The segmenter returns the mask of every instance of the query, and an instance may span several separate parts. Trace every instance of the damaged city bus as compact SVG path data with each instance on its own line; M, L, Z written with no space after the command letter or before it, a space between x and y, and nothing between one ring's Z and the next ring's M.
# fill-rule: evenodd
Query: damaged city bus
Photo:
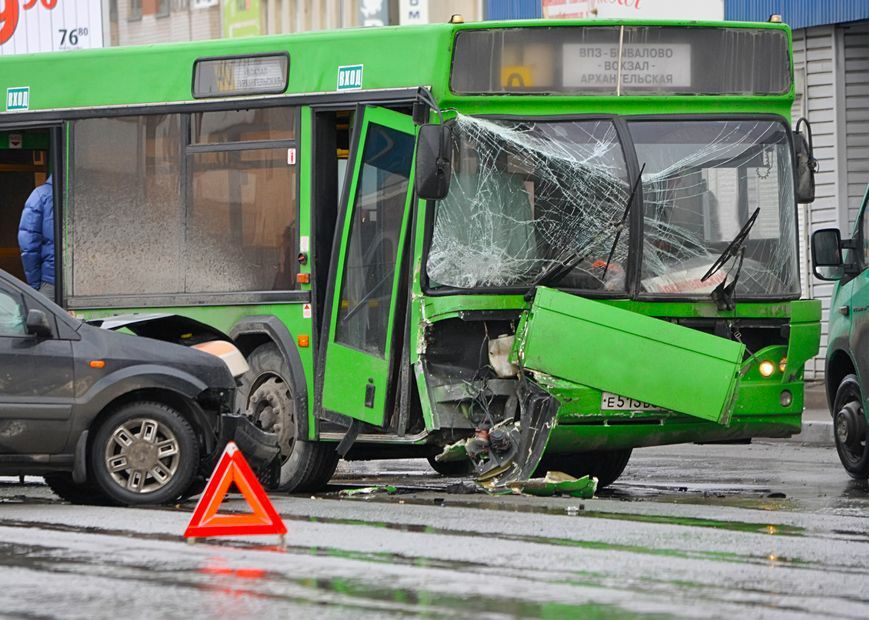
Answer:
M190 317L227 333L248 358L250 369L240 384L238 405L260 428L277 434L283 453L269 483L281 490L310 492L327 484L339 459L426 457L440 473L473 475L492 486L525 480L544 470L596 476L604 486L621 475L633 448L681 442L715 443L788 436L800 431L804 362L818 352L820 305L800 298L796 203L812 200L811 140L790 129L790 110L794 95L790 29L773 23L515 21L466 24L450 23L0 58L0 84L7 94L0 124L7 145L39 143L56 181L58 301L80 317L163 311Z

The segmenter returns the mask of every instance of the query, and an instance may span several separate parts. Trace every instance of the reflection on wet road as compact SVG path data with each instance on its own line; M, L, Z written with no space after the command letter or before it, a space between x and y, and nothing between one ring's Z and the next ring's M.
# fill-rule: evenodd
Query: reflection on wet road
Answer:
M0 480L0 616L41 618L150 617L379 617L425 615L468 617L710 616L717 617L869 617L869 497L866 485L848 480L832 450L773 443L748 446L686 446L637 450L621 480L592 500L475 495L461 480L438 477L423 461L343 463L329 491L310 498L271 495L289 530L285 547L278 547L276 537L236 538L187 544L180 538L194 504L143 510L70 506L55 499L35 478L22 485L9 478ZM372 484L396 486L396 493L345 498L338 491ZM231 500L227 508L243 510L241 500Z

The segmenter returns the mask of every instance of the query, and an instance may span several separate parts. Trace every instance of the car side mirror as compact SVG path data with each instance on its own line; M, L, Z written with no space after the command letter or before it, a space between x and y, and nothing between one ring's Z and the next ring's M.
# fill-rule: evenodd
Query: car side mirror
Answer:
M43 310L35 309L29 309L26 318L26 327L27 333L39 337L50 337L53 333L47 315Z
M839 230L834 228L820 229L813 233L811 240L811 255L814 275L823 280L840 280L845 274L845 267L842 256L842 242Z
M796 203L812 203L815 198L815 173L819 164L813 155L813 150L811 128L806 118L801 118L797 123L794 135L794 147L796 163ZM805 133L800 130L801 125L805 125Z
M448 192L451 178L452 128L446 125L426 124L420 127L417 147L415 187L418 197L425 200L439 200L445 198Z

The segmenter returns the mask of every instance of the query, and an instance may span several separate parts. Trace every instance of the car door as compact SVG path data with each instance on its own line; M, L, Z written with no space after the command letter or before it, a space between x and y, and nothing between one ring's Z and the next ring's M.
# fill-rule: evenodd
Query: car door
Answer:
M332 266L326 343L323 362L322 405L324 409L376 425L382 425L388 402L389 380L393 354L399 279L413 192L411 183L415 149L415 127L410 116L381 108L365 107L357 121L356 148L351 166L352 173L343 206L343 220L339 222L339 250Z
M70 341L59 339L55 316L48 309L4 280L0 280L0 455L43 455L56 454L62 451L68 438L74 391L72 346ZM27 333L26 318L28 308L37 308L46 313L53 330L51 337L38 337Z
M869 395L866 384L869 379L869 218L866 213L867 201L869 201L869 190L867 190L856 229L855 227L857 246L854 257L862 271L847 283L842 285L831 309L831 333L833 330L832 321L834 317L833 312L839 312L850 317L849 347L855 362L865 398Z

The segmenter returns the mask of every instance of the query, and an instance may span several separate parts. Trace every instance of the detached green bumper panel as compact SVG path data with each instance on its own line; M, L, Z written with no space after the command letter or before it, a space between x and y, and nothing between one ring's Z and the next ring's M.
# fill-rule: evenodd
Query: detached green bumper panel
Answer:
M519 334L518 357L523 368L641 401L669 410L724 424L728 423L737 385L744 352L744 345L695 330L541 286L537 291L532 307L526 314Z

